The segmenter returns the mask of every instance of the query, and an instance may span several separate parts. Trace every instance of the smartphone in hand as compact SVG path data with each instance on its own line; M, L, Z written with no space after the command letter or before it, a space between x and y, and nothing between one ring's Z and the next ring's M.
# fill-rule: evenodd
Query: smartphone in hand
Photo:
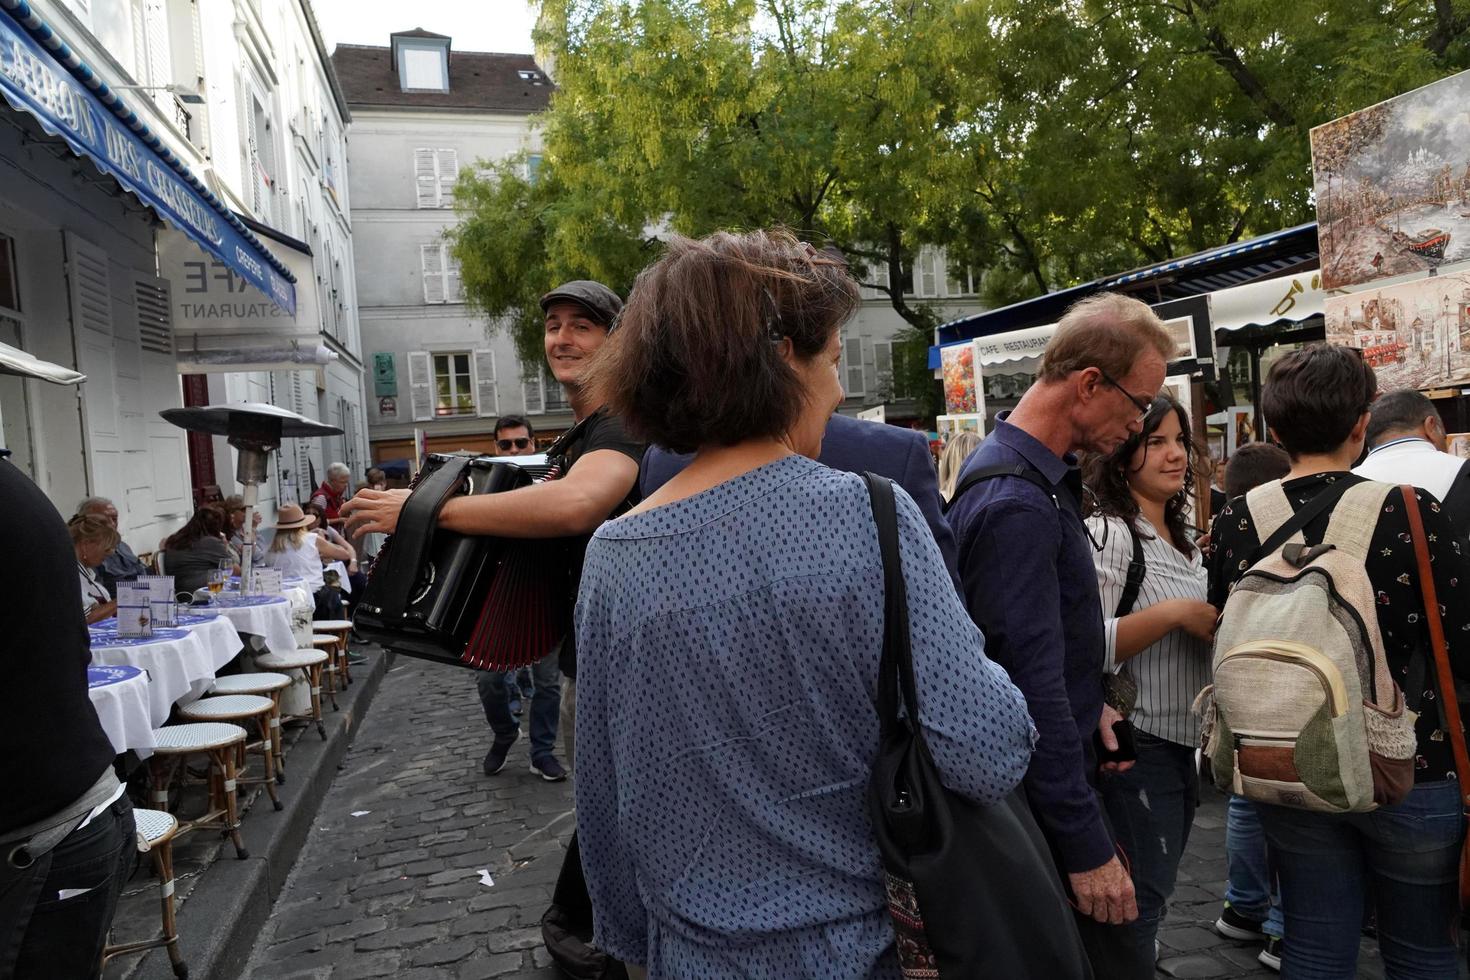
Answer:
M1112 730L1118 744L1117 751L1110 751L1103 745L1100 732L1094 732L1094 746L1099 764L1114 762L1129 762L1137 760L1137 749L1133 726L1126 718L1113 723Z

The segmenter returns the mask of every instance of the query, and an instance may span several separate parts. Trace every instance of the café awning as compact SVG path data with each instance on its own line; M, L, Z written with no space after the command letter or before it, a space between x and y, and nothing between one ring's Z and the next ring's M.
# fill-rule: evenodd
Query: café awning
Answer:
M11 107L32 116L46 134L62 139L75 155L85 158L216 259L230 267L288 314L295 313L296 297L293 275L149 128L118 94L23 0L0 0L0 94Z

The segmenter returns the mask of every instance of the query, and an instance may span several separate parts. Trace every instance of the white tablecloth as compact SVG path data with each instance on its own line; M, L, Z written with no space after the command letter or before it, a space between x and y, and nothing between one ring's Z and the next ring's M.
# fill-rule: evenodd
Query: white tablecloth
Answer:
M222 615L210 615L186 611L179 614L180 627L198 635L210 650L216 669L225 665L241 651L243 642L232 620Z
M290 652L298 648L293 635L289 600L279 596L234 596L222 595L215 599L220 615L227 617L240 633L251 633L263 637L268 648L273 652Z
M88 667L89 695L103 728L118 755L132 748L141 759L151 755L155 744L152 732L155 726L150 706L148 675L138 668L130 666L92 666Z
M154 636L146 639L126 639L117 637L115 633L92 632L92 664L111 666L135 666L147 671L149 676L148 693L151 719L155 727L164 724L175 702L194 700L206 692L215 675L217 653L212 652L201 636L186 629L161 629L154 630Z

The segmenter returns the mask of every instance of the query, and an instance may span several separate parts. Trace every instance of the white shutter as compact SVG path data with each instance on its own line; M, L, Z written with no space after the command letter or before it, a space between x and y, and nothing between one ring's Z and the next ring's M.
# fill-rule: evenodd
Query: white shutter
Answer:
M523 377L522 386L526 414L544 414L545 406L541 379L538 372L527 376Z
M67 273L74 341L77 352L77 369L88 376L88 381L80 389L86 439L87 463L91 479L90 493L117 495L123 490L121 467L120 411L116 383L116 357L108 260L105 251L71 233L67 233Z
M846 378L846 394L851 395L862 395L866 392L864 370L862 356L862 342L860 337L850 337L844 345L844 357L847 369Z
M476 397L477 412L480 417L498 417L498 395L496 383L495 356L493 350L477 349L472 352L472 360Z
M454 187L458 177L457 156L456 150L452 148L442 148L435 151L438 180L438 207L447 208L452 206Z
M170 55L167 11L163 0L145 0L143 7L144 28L147 51L147 84L155 86L165 86L172 81L172 69ZM154 94L154 99L172 115L173 109L173 96L161 91Z
M407 356L408 364L410 403L411 416L414 421L425 421L434 419L433 377L430 354L426 352L409 352Z
M421 264L425 303L434 304L446 303L441 245L436 244L421 246Z
M892 356L892 341L875 341L873 345L876 381L880 390L891 394L893 369Z
M437 187L437 178L435 164L435 150L428 148L416 148L414 152L414 174L416 189L416 207L421 208L432 208L438 206Z
M138 276L135 281L134 292L137 317L139 345L142 350L169 356L173 354L171 322L171 297L169 280L148 276Z
M917 295L925 297L934 297L938 295L938 288L936 272L936 250L930 246L925 246L920 249L917 258L919 281L915 283Z
M444 272L444 281L445 303L459 303L463 301L460 268L458 262L449 253L449 245L440 246L443 251L441 262Z

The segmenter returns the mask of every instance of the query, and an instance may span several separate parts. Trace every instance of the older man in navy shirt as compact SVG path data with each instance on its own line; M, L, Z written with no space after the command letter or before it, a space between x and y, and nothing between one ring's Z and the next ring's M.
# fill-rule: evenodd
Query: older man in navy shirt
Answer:
M1111 452L1141 428L1142 419L1163 382L1173 346L1160 321L1145 304L1121 296L1106 293L1078 302L1063 318L1047 348L1036 383L968 461L948 516L957 540L959 566L968 610L986 636L986 653L1005 668L1024 695L1040 736L1025 782L1029 800L1077 901L1079 927L1097 976L1118 980L1152 977L1155 964L1144 960L1125 924L1138 916L1132 882L1119 860L1094 787L1099 765L1091 740L1103 717L1104 630L1091 545L1081 518L1082 488L1074 452ZM977 481L980 469L1007 469L1007 474ZM1114 749L1111 708L1103 743Z

